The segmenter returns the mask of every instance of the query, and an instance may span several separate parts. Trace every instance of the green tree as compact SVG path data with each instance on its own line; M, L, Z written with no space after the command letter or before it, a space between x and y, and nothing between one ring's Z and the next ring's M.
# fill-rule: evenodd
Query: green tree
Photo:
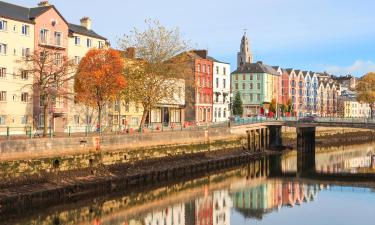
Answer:
M243 108L242 105L243 105L241 97L239 92L237 92L235 96L235 98L233 104L233 115L238 116L242 116L243 112Z
M371 72L369 73L368 73L362 77L356 88L357 92L357 100L361 102L369 103L371 107L371 117L375 116L373 114L375 104L375 72Z

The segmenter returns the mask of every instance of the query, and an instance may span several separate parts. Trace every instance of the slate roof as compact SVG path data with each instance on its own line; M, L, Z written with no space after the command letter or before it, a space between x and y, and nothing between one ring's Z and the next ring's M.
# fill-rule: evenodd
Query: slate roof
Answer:
M280 74L271 66L264 64L260 62L256 62L258 63L248 63L240 67L231 74L249 73L265 73L277 76L280 76Z
M33 22L31 21L30 21L29 12L30 10L31 9L20 6L4 2L0 1L0 16L20 21L27 22Z
M206 58L214 62L226 64L230 64L229 63L223 62L216 59L210 56L209 56Z
M30 23L34 23L34 19L38 16L42 14L51 8L54 8L56 11L61 17L68 25L69 27L69 31L96 38L106 40L108 40L102 36L98 35L97 33L92 30L89 30L82 26L68 23L65 19L60 13L53 5L41 7L29 8L24 7L0 1L0 17L2 17L19 21Z
M100 39L106 40L108 39L96 33L95 31L86 29L86 27L79 25L77 25L69 23L68 25L69 29L70 32L75 33Z

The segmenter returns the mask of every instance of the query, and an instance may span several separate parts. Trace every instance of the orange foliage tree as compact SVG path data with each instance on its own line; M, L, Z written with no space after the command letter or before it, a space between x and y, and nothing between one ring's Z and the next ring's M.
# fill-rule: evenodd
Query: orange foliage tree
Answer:
M76 94L75 99L77 103L81 103L85 105L90 106L98 110L98 125L101 127L102 110L106 103L113 101L118 97L120 93L125 87L125 79L123 73L123 67L124 69L123 61L118 51L111 49L91 49L82 59L79 65L75 79L74 89Z

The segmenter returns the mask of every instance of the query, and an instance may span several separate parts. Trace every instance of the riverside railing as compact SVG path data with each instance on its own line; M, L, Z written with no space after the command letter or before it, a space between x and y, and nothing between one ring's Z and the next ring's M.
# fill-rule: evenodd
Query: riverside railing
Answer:
M307 123L313 123L317 124L321 123L354 124L368 124L375 125L375 118L350 118L328 117L315 117L310 120L304 120L304 117L288 117L268 118L261 116L254 116L256 117L234 118L228 121L213 123L205 123L185 122L184 124L176 123L155 123L147 124L141 128L133 126L134 127L126 126L102 126L100 130L94 125L66 126L62 132L55 132L50 126L47 130L47 137L97 136L98 135L127 135L147 133L175 132L182 131L199 131L214 128L237 126L268 122L284 122ZM20 127L0 126L0 139L35 138L43 137L43 133L42 129L34 129L30 126Z

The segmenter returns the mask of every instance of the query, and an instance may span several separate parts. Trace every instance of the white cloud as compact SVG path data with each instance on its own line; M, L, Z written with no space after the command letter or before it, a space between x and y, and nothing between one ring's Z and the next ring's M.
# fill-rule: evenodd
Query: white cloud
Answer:
M340 75L345 75L349 74L359 76L361 76L369 72L375 72L375 63L372 61L368 60L368 61L361 60L357 60L351 65L346 67L334 66L330 66L326 68L326 70L328 73Z

